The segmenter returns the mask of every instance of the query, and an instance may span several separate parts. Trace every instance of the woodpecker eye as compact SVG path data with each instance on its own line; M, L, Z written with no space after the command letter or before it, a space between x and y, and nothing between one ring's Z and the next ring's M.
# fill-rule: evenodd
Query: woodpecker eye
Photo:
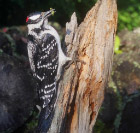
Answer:
M26 19L26 22L28 22L29 18L28 16Z

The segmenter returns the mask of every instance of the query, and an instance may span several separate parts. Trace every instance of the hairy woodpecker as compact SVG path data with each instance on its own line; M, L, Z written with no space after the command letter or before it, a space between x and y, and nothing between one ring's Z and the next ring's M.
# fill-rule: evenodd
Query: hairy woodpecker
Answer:
M27 46L30 65L33 72L33 74L37 81L37 88L40 101L40 105L37 107L41 107L41 113L40 113L38 125L37 132L46 132L48 129L53 116L55 106L57 97L57 90L56 85L61 75L62 66L66 63L66 62L71 60L71 58L67 57L63 52L61 46L60 38L57 32L53 27L48 24L48 17L52 15L52 13L56 10L52 9L46 12L38 12L32 13L28 16L27 17L26 21L28 29L28 44Z

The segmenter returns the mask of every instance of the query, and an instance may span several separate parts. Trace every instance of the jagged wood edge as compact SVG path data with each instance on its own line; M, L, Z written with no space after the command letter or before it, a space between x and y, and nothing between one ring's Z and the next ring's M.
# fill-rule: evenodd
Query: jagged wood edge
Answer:
M71 21L66 23L66 33L65 40L67 47L67 51L68 55L66 56L73 57L73 54L75 50L76 52L78 47L76 44L74 47L73 42L73 41L75 33L77 30L77 20L76 13L74 12L71 17ZM75 68L71 67L63 74L62 79L59 83L58 89L58 93L59 97L57 103L63 104L62 103L64 98L63 97L65 93L70 94L70 87L71 89L70 85L67 90L67 92L66 92L63 90L65 85L68 84L73 84L75 73L73 73L73 72ZM65 110L63 107L61 110L62 105L57 105L55 111L55 113L52 123L50 130L47 132L52 133L57 133L62 131L63 130L60 123L64 123L61 121L65 120L60 117L65 115L67 111L66 106ZM65 104L66 102L67 104L70 97L66 100ZM70 83L67 83L68 81ZM63 78L66 77L68 78Z

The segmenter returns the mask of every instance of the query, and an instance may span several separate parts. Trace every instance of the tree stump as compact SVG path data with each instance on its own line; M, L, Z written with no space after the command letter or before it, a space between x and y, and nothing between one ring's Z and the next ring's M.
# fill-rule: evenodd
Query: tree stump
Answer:
M67 70L65 70L62 78L58 86L58 93L59 97L58 98L54 116L51 126L48 132L51 133L89 133L93 132L93 128L101 105L104 98L104 90L108 80L112 67L112 63L114 43L115 35L117 27L117 11L116 0L98 0L94 7L88 12L83 22L78 26L77 21L76 15L74 12L69 23L66 23L66 34L65 41L67 46L67 50L68 56L72 57L76 50L78 58L87 64L81 63L77 63L78 71L73 63Z

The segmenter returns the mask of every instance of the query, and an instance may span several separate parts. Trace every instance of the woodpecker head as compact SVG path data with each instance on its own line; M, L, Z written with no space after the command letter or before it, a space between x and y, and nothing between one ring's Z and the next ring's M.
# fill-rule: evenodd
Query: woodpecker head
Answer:
M49 11L45 12L35 12L28 15L26 19L26 22L28 26L28 28L31 27L39 28L44 22L45 20L45 24L48 23L48 17L54 14L55 10L56 9L50 9Z

